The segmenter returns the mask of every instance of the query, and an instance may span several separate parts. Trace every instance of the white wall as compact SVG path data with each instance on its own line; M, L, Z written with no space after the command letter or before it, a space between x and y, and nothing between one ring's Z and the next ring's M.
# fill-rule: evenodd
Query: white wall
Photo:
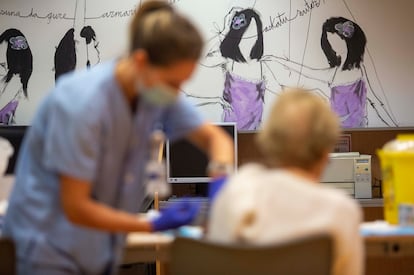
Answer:
M327 68L327 62L320 46L320 36L322 23L329 17L342 16L357 22L364 31L368 41L364 62L369 73L369 78L374 90L394 115L400 126L414 126L414 117L411 113L414 92L409 82L414 75L414 21L411 12L414 6L413 2L408 0L381 1L375 0L277 0L175 0L175 4L183 13L188 14L202 31L209 47L220 40L215 29L226 27L224 18L232 7L253 8L259 12L265 28L271 27L271 20L282 14L291 18L299 10L303 11L312 4L313 9L304 15L296 17L289 22L264 32L264 55L284 56L310 67ZM140 3L133 0L114 1L102 0L38 0L34 1L20 0L2 0L0 8L0 33L9 28L17 28L26 36L33 54L33 72L29 82L29 99L20 99L16 115L16 124L29 124L39 103L54 85L53 59L55 48L65 32L75 24L76 28L91 24L97 35L101 62L124 54L127 43L128 23L131 17L132 12ZM183 88L187 94L202 97L222 97L224 78L221 68L208 68L201 66L190 81ZM276 65L272 70L280 82L295 83L311 88L304 79L296 74L288 75ZM0 98L0 108L10 101L20 86L19 77L14 77ZM222 116L222 107L218 104L199 107L210 120L219 121ZM77 46L78 67L85 67L85 42L79 38ZM372 110L368 109L369 121L368 127L380 127L385 126ZM274 88L276 94L267 92L265 96L265 118L271 102L277 98L278 88ZM1 43L0 48L0 63L6 63L6 43ZM252 66L250 70L240 70L240 74L250 78L255 74L257 67ZM48 19L48 14L56 15L60 13L71 19L55 18ZM89 50L92 63L97 62L96 52ZM101 17L106 13L112 15L119 10L124 14L112 17ZM5 69L0 66L0 76L5 74ZM266 78L271 79L270 72L266 72ZM211 61L200 60L203 64ZM199 103L199 99L194 99L194 103ZM75 7L77 3L77 8L75 17Z

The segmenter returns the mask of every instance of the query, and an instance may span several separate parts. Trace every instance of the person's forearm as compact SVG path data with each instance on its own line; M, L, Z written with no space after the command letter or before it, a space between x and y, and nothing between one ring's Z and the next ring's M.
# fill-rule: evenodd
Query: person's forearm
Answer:
M138 217L129 213L117 210L92 200L87 201L78 202L70 207L67 207L65 212L69 220L75 224L96 229L114 232L131 232L135 231L148 232L152 231L151 224L147 219Z
M224 174L226 175L234 170L234 145L233 141L225 131L219 127L206 123L196 130L189 135L190 141L203 151L208 154L210 161L209 167L207 168L209 176L214 177L221 176ZM227 170L230 172L223 172L223 170Z
M215 133L210 140L207 148L210 156L210 161L207 168L207 172L210 177L215 178L221 178L228 175L233 173L234 169L234 146L233 142L226 133L222 132L220 128L217 128L220 130L219 133Z

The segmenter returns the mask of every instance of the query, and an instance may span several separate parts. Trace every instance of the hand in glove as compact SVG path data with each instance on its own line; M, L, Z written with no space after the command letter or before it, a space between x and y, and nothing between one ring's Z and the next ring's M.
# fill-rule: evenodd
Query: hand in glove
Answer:
M161 211L160 216L151 221L152 229L154 231L161 231L176 228L190 223L195 218L198 213L201 205L197 202L191 202L187 200L183 200L177 202L173 204L169 207Z

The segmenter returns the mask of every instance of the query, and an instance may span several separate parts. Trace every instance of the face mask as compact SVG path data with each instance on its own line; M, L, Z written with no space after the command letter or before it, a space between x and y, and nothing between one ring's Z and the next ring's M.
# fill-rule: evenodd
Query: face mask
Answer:
M171 88L166 85L156 85L150 88L138 84L138 89L140 93L141 98L145 101L154 106L159 107L164 107L168 106L172 104L176 101L177 97L177 93Z

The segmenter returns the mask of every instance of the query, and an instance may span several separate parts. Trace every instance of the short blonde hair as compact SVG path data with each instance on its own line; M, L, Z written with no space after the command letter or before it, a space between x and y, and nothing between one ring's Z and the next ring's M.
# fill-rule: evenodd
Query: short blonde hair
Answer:
M203 40L200 32L190 20L176 11L171 4L166 1L156 0L147 0L142 3L136 13L130 25L130 54L139 49L144 49L148 54L150 62L154 65L163 66L167 66L181 60L198 60L201 56L203 44Z
M268 162L270 166L293 166L308 170L328 152L332 149L340 134L340 127L337 115L331 110L329 105L320 97L309 91L297 88L297 89L286 90L281 94L272 108L270 115L257 136L256 142Z

